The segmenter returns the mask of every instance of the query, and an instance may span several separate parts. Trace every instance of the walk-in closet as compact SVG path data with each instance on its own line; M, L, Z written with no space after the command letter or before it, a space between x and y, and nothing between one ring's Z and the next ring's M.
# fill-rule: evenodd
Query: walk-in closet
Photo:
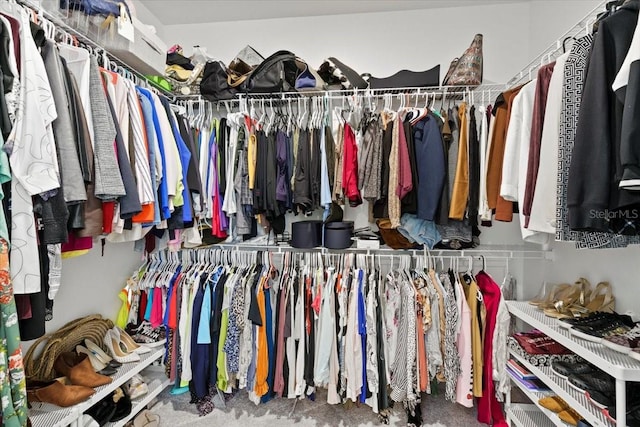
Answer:
M640 273L640 152L636 118L640 101L640 0L449 0L445 1L195 0L1 0L0 11L0 422L5 427L357 426L640 427L640 313L635 282Z

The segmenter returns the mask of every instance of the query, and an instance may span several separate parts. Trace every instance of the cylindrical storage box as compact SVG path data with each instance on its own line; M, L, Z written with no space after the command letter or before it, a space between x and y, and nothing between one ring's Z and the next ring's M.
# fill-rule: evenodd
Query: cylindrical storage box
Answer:
M322 221L316 220L311 220L307 221L302 221L291 223L291 239L290 244L292 247L304 249L317 247L322 245Z
M331 249L345 249L351 247L353 242L352 239L354 228L354 223L351 221L345 221L343 222L332 222L325 224L324 235L324 247Z

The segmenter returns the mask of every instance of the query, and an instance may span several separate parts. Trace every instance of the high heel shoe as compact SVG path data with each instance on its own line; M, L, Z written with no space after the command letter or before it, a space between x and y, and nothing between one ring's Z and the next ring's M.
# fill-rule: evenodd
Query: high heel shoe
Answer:
M586 306L587 311L591 313L596 311L613 313L615 308L615 298L612 293L611 285L607 282L599 282L597 285L595 290L591 297L589 302Z
M106 376L110 376L116 373L117 371L116 369L102 362L89 350L85 347L81 345L76 345L76 353L81 354L86 354L88 357L95 372Z
M558 318L566 318L573 317L574 313L570 310L575 306L584 306L591 293L591 285L586 279L581 278L571 286L562 291L558 299L554 302L553 307L548 307L544 309L544 314L549 317Z
M92 352L92 353L99 361L112 367L113 368L119 368L123 364L117 361L106 353L95 343L89 339L85 339L84 342L87 349Z
M70 380L71 384L89 387L98 387L112 382L112 378L108 376L102 375L95 372L87 354L78 354L71 352L62 352L57 358L54 363L54 369L61 375L65 376Z
M132 337L119 327L116 326L111 330L114 335L124 346L127 352L131 353L134 352L140 354L150 353L151 349L143 345L141 345L135 342Z
M539 295L530 301L528 302L532 305L536 306L541 309L552 307L554 302L558 299L560 295L568 289L571 285L565 283L561 283L563 284L547 285L543 291L545 293L541 296Z
M112 330L108 330L105 335L104 340L105 344L113 357L115 359L119 362L124 363L129 363L136 362L140 361L140 356L136 353L128 353L123 350L120 345L120 341L115 337Z
M611 286L608 282L599 282L596 287L595 291L590 296L589 300L584 304L575 304L570 309L572 312L574 317L583 317L588 316L596 312L602 312L613 313L615 308L615 298L612 293Z

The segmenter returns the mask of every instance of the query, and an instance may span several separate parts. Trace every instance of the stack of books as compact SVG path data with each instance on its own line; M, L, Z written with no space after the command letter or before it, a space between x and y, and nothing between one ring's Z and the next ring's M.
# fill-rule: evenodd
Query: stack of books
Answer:
M525 367L516 360L510 359L507 364L507 370L515 381L523 385L528 390L535 392L543 392L550 391L549 388Z

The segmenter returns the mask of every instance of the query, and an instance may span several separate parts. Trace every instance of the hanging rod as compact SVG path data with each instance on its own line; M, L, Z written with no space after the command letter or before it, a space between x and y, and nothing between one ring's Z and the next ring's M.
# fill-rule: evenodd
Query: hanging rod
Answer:
M508 87L513 87L517 85L531 80L536 77L537 71L540 67L554 60L563 53L564 46L566 41L585 35L591 34L592 30L592 25L596 22L598 14L602 12L609 0L605 0L592 10L582 19L526 65L522 70L509 80L507 84Z
M508 87L504 84L495 84L482 84L478 86L446 86L393 88L371 89L328 90L294 91L271 93L239 93L236 98L226 100L226 102L238 102L243 99L260 99L283 100L294 98L301 98L315 96L323 97L331 99L341 99L355 96L374 97L382 97L386 95L423 95L427 94L432 95L462 95L465 93L476 93L484 91L503 91ZM177 95L176 100L201 100L207 102L224 103L225 100L213 101L206 100L203 96L199 95Z
M223 243L190 249L182 249L182 251L189 250L195 251L206 250L245 251L253 252L264 251L276 254L283 254L289 252L301 252L320 253L324 255L349 254L347 253L373 255L387 257L392 257L404 255L419 257L424 255L424 249L395 250L387 247L376 249L368 249L350 248L342 250L329 249L322 247L306 249L295 248L286 244L274 245L254 245L241 243L235 244L228 244ZM432 256L440 258L483 257L487 259L511 259L548 260L553 259L552 251L513 245L496 245L468 249L454 250L434 249L427 252Z
M146 77L145 75L129 65L125 61L106 49L86 35L67 24L54 14L46 10L39 4L32 0L17 0L17 3L30 9L55 25L61 31L74 36L82 43L102 52L108 56L110 60L122 69L133 74L146 84L148 88L162 94L174 102L175 94L160 87Z

